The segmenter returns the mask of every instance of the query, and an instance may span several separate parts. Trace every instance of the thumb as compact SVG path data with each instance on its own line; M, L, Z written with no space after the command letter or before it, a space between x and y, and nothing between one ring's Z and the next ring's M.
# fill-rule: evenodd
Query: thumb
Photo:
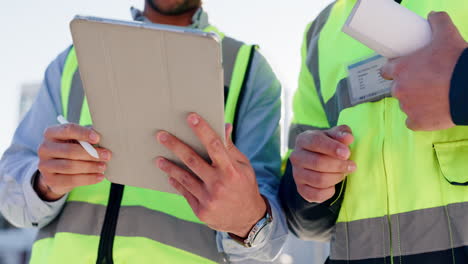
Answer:
M392 59L389 59L385 65L380 69L380 74L383 79L388 80L393 80L396 76L397 72L396 70L398 66L400 63L401 58L396 58Z
M226 143L226 147L230 147L234 145L233 140L232 142L232 137L233 125L228 123L226 123L225 126L225 133Z
M326 132L328 136L348 146L354 141L354 137L352 133L352 131L350 127L346 125L340 125L342 126L338 126L334 127Z
M242 153L237 148L233 142L232 137L233 125L228 123L226 124L225 125L225 132L226 144L226 148L229 154L236 160L240 161L244 161L245 159Z
M454 30L459 34L457 29L449 15L445 12L435 12L433 11L429 13L428 18L433 34L433 40L441 38L445 40L444 36L449 33L453 33L453 29Z

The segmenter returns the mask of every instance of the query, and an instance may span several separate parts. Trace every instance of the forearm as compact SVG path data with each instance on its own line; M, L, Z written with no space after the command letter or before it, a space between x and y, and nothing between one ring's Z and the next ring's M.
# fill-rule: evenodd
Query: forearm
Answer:
M5 218L12 224L18 227L43 227L52 221L59 213L65 201L66 197L54 202L49 203L41 200L33 188L33 181L37 171L37 159L33 156L27 157L23 155L19 157L18 152L13 152L14 146L12 146L5 154L0 164L0 211Z
M303 199L297 190L292 173L292 168L290 162L288 162L286 172L282 180L280 188L280 198L287 220L290 231L300 238L304 240L329 241L331 237L332 231L336 222L341 205L342 197L341 184L337 186L335 195L329 200L323 203L310 203Z
M466 107L468 100L468 48L462 54L459 59L456 66L451 80L450 95L450 106L451 114L453 122L457 125L468 125L468 107Z
M37 150L43 139L43 134L46 128L56 124L56 117L62 110L60 97L61 81L61 74L64 62L68 53L68 49L57 57L57 59L50 64L46 72L43 84L33 105L30 110L20 124L16 131L11 145L4 154L0 162L0 212L13 224L20 227L41 227L49 223L60 211L66 198L64 197L56 202L48 203L41 200L34 190L32 185L33 177L38 172L38 161Z

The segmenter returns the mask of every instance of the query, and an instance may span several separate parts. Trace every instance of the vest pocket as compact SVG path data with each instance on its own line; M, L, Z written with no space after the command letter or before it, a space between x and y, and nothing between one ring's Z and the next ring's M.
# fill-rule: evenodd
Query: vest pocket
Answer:
M434 143L434 147L437 158L441 171L443 175L447 181L454 185L468 185L468 167L464 165L468 162L468 140L459 141L442 143Z

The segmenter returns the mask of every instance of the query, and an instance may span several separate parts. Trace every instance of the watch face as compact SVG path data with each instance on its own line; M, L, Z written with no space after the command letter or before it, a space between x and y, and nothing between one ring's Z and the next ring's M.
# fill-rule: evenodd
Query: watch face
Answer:
M246 241L249 245L250 247L254 247L262 243L267 237L271 230L272 225L271 224L271 219L268 215L266 218L262 219L259 223L259 225L261 221L265 221L258 227L258 229L256 232L256 233L251 240L252 241Z

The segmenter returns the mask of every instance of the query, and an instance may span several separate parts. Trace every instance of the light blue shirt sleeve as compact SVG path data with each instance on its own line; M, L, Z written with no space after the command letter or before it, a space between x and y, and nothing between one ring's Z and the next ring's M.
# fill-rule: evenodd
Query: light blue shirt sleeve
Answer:
M58 215L65 202L66 197L51 203L42 201L33 189L32 185L33 177L38 171L38 161L37 150L42 142L44 129L57 124L56 117L62 112L60 98L61 76L65 60L69 50L67 49L54 60L49 66L46 71L44 81L36 99L30 110L20 124L16 131L11 145L4 154L0 162L0 211L7 220L18 227L42 227L46 225Z
M265 240L255 247L247 248L239 244L223 232L218 232L217 238L218 248L227 254L231 262L245 264L271 262L279 256L286 240L288 233L286 221L278 199L279 178L281 165L280 146L280 132L279 123L281 115L281 86L275 75L265 59L257 50L253 60L242 100L240 104L238 119L236 125L236 145L249 159L255 171L260 191L270 201L273 217L272 227Z

